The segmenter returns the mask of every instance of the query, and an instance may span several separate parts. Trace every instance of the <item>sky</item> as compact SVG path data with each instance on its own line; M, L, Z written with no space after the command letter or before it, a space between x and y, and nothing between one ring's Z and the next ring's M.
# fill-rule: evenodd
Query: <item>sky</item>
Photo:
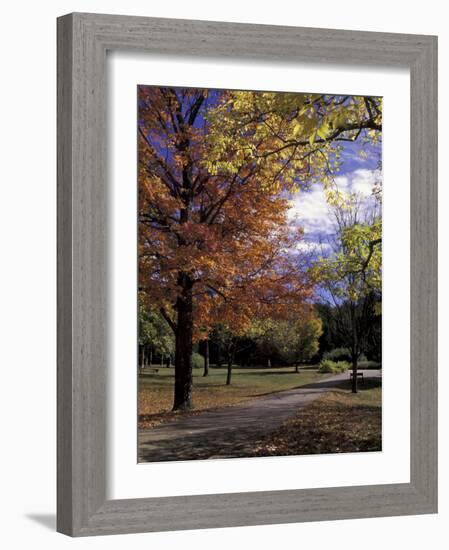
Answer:
M362 133L355 142L339 142L342 148L340 161L342 163L338 172L334 177L334 181L339 190L349 192L356 192L361 196L364 204L368 206L374 201L371 196L374 184L381 182L381 173L379 169L379 165L381 158L381 143L371 144L364 141ZM325 242L335 233L333 220L326 201L323 185L315 183L308 189L294 194L291 198L291 207L289 213L289 224L294 225L300 225L304 230L304 239L298 243L297 249L303 251L325 252L331 247ZM221 94L221 90L209 90L209 95L206 102L209 106L215 103ZM195 126L199 128L205 124L202 109L196 119ZM190 103L186 102L185 109L190 108ZM156 142L155 148L161 147Z
M292 225L301 225L304 229L304 240L297 245L298 250L309 252L325 253L330 247L327 241L335 232L333 219L325 198L323 184L312 184L308 190L303 190L293 195L291 199L291 207L289 213L289 220ZM342 165L334 180L339 190L347 192L355 192L360 196L363 206L368 207L374 203L372 196L373 185L381 183L381 172L379 168L379 163L381 156L381 144L372 145L363 143L359 141L347 143L342 153ZM363 157L359 154L362 150L366 153Z

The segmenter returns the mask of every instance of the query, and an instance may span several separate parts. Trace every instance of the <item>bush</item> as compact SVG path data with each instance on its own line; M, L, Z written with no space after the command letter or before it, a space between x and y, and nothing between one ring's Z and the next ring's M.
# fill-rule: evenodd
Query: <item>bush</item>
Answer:
M361 369L380 369L381 367L381 363L374 361L359 361L358 364L358 368Z
M195 351L192 355L192 364L193 368L202 368L204 365L204 359L202 355L196 352Z
M348 348L336 348L330 351L323 354L323 359L329 359L335 362L342 361L346 361L350 363L352 362L350 351ZM359 357L359 362L366 362L367 358L363 352Z
M325 359L320 362L319 368L319 372L324 373L335 373L335 374L339 373L344 372L349 369L350 364L346 361L340 361L336 362L329 359Z
M326 360L331 360L332 362L341 361L346 361L350 362L351 361L351 357L350 352L348 348L336 348L332 350L323 354L323 359Z

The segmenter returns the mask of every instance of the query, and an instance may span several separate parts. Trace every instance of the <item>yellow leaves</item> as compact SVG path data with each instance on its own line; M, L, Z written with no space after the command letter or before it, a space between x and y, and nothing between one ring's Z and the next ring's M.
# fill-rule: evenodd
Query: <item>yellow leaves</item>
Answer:
M317 132L318 131L313 131L310 135L309 139L309 143L312 147L313 146L316 138Z
M300 186L305 182L323 181L331 170L339 170L339 150L332 142L332 136L336 129L344 132L345 125L356 125L367 117L364 97L350 97L344 101L340 96L324 96L317 94L306 94L263 92L231 91L224 102L209 111L207 116L211 130L206 137L209 150L204 164L212 175L238 175L246 163L253 162L257 168L259 183L262 190L269 191L271 181L276 178L285 189ZM356 138L358 130L349 130L344 133L347 139ZM368 132L366 137L374 141L378 137L379 131Z
M329 205L334 208L343 209L347 208L349 201L349 195L335 187L325 187L325 194L326 200Z
M318 135L321 139L326 140L328 136L331 132L331 129L327 121L324 121L321 126L317 129L317 133Z
M143 105L138 119L143 133L139 142L139 269L141 285L154 304L174 304L179 295L177 280L180 272L188 273L194 282L195 322L199 332L206 330L218 319L223 319L238 330L243 330L255 315L263 319L285 316L289 310L300 308L311 294L311 281L293 263L286 252L301 235L290 235L286 222L289 205L285 197L319 180L325 184L329 205L343 208L347 198L332 188L329 172L338 169L339 148L330 140L335 128L366 119L365 98L352 98L343 102L341 97L315 94L233 91L211 93L202 108L200 124L194 127L179 123L174 108L185 98L190 101L201 95L198 91L173 92L167 89L145 87L138 92ZM351 265L366 252L361 238L355 234L348 238L348 246L355 247ZM315 277L323 277L333 267L331 263L316 268ZM339 264L331 276L341 275L343 269ZM188 112L189 103L181 108L181 114ZM353 130L344 136L356 135ZM369 262L377 261L376 255Z
M299 133L303 128L302 124L298 122L296 123L295 123L292 134L293 134L293 137L297 137Z
M332 289L334 296L355 302L361 297L375 290L381 291L382 256L381 249L382 228L380 218L371 224L354 222L350 225L341 228L338 236L341 249L330 257L320 259L311 270L311 275L316 283Z
M332 113L328 118L329 122L329 126L334 129L337 129L345 125L346 120L346 116L344 111L342 110L337 110Z

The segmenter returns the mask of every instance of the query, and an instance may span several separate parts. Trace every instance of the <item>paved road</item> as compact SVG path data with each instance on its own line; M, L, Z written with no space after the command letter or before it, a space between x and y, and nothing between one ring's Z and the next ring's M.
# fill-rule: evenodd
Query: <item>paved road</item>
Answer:
M327 391L334 389L343 381L348 379L348 373L342 373L318 382L309 384L296 389L280 392L237 406L223 408L213 411L206 411L197 415L181 417L171 422L151 429L139 431L139 462L149 462L217 458L244 456L254 445L255 441L278 428L285 420L296 413L297 409L306 405ZM363 370L364 378L381 378L381 370Z

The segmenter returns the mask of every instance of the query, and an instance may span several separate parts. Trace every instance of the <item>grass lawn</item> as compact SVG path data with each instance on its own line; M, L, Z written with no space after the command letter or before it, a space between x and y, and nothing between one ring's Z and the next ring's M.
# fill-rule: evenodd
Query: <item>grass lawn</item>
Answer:
M337 389L324 395L297 412L295 416L287 421L276 431L262 441L257 442L253 456L269 456L356 452L363 451L381 451L382 416L381 407L381 381L371 380L359 385L359 391L356 395L351 393L349 380L339 384Z
M138 411L140 428L148 428L173 417L177 414L193 414L197 411L233 405L258 398L271 393L299 387L303 385L320 380L330 375L318 373L316 368L302 368L299 373L294 372L294 367L264 369L234 368L232 375L232 384L226 387L226 368L210 368L208 377L203 377L203 369L194 369L193 394L193 403L196 410L192 413L175 413L171 412L173 401L174 368L156 367L158 372L146 369L139 377Z

